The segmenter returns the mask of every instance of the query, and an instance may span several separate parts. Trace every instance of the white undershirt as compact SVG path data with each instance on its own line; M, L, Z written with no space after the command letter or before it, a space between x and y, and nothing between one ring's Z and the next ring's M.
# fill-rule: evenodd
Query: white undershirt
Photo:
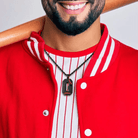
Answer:
M58 86L58 90L57 99L54 116L52 132L51 138L80 138L80 133L79 129L78 116L77 106L76 95L76 81L82 77L86 68L89 63L90 59L80 68L72 75L71 74L70 78L73 82L73 91L72 95L68 96L63 95L62 90L62 81L67 78L57 67L48 57L45 53L45 59L49 61L52 65L55 76ZM85 55L87 56L75 57L65 57L59 56L49 53L49 54L52 58L62 69L66 74L70 74L72 72L89 57L92 54Z

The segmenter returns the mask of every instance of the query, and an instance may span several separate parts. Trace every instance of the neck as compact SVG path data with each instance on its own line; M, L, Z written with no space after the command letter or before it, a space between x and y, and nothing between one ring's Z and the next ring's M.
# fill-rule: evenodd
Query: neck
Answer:
M101 36L100 19L99 17L85 32L84 32L80 34L75 36L71 36L67 35L60 31L48 17L46 17L44 28L42 32L42 37L47 45L55 49L63 51L71 52L75 52L84 50L89 48L97 44L100 40Z

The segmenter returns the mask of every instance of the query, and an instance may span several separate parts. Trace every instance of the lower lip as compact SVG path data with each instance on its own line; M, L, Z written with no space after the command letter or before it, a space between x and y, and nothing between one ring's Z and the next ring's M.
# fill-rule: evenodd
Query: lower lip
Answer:
M79 9L75 10L70 10L63 7L63 10L68 14L79 14L84 11L84 10L86 6L85 4L85 6Z

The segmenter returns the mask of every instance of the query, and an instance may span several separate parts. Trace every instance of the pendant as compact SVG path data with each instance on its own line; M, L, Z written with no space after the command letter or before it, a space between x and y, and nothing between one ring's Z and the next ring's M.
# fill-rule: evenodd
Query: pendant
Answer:
M65 79L64 81L63 79L62 86L62 91L64 95L68 96L72 94L72 91L73 83L71 79Z

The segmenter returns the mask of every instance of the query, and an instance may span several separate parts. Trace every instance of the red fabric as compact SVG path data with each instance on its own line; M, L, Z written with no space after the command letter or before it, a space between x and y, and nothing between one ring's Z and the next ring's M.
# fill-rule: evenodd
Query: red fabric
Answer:
M82 79L77 82L77 100L79 116L81 134L82 138L86 137L84 134L84 130L88 128L93 131L92 138L129 138L133 137L134 138L138 138L137 127L138 129L138 52L130 48L120 44L121 46L118 57L112 65L104 72L93 77L85 78ZM82 82L87 82L87 88L84 90L81 89L80 86Z
M0 138L42 138L40 137L50 138L51 134L54 111L56 101L57 87L52 68L53 67L46 62L41 62L29 55L23 47L22 48L23 41L11 45L0 48ZM102 73L100 73L93 77L84 77L77 81L77 100L79 120L80 126L81 138L87 138L83 132L87 129L91 129L93 134L89 137L92 138L138 138L137 128L138 128L138 58L138 51L124 45L115 40L120 48L117 57L114 62L107 70ZM86 89L81 89L80 85L83 81L87 83ZM44 109L49 111L49 116L43 116ZM47 71L47 67L51 69Z

